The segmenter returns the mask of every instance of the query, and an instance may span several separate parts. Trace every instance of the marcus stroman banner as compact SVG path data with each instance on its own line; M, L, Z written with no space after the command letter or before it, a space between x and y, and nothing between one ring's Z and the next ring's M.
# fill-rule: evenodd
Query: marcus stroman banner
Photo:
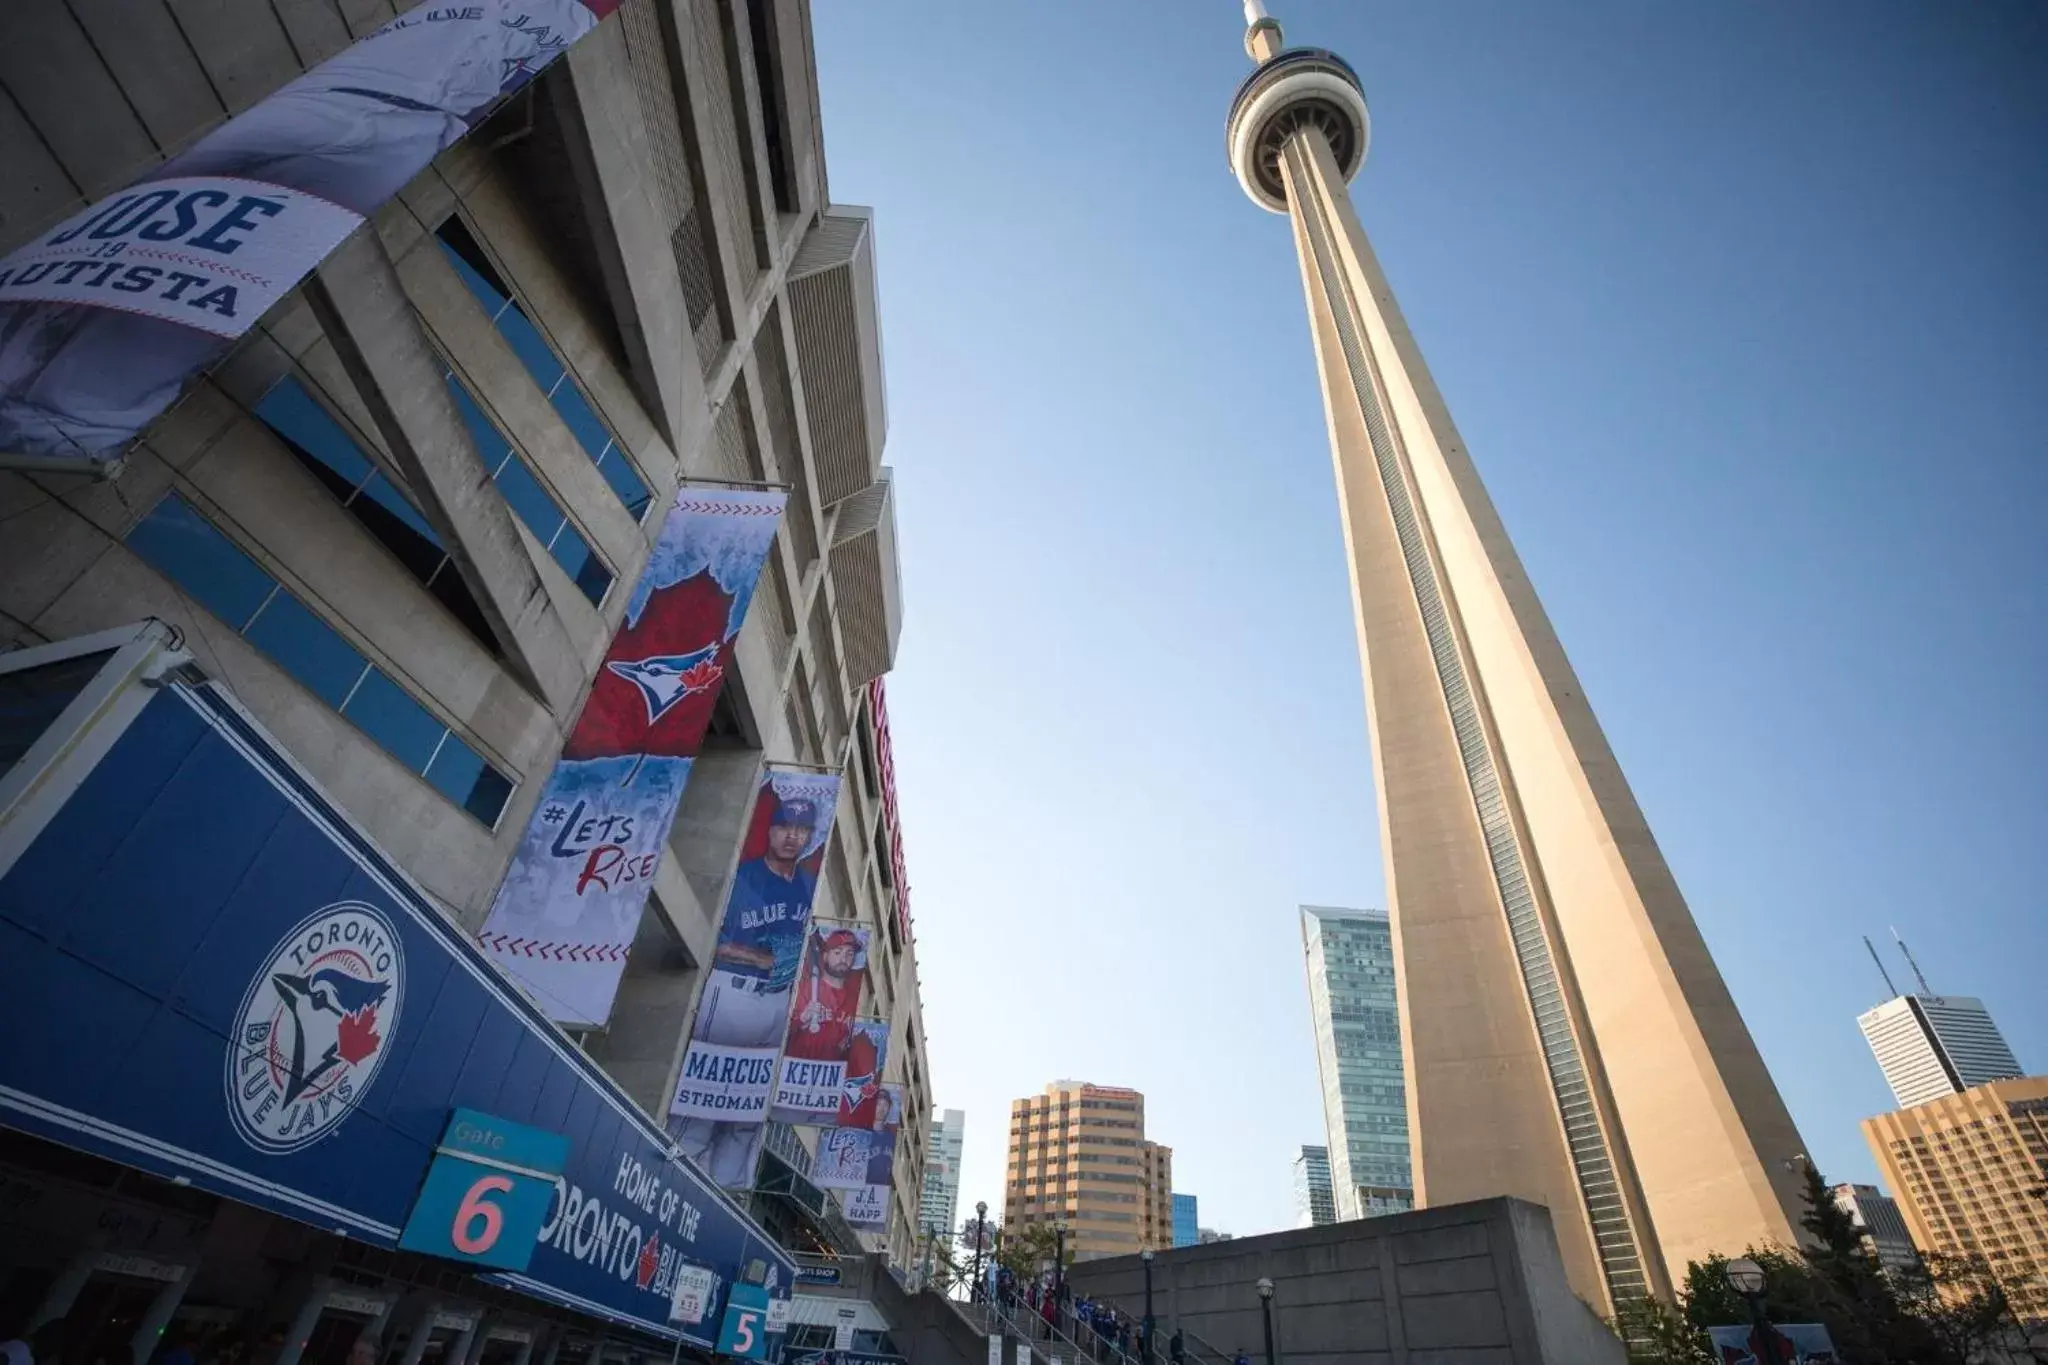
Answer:
M521 87L614 9L620 0L463 0L458 4L421 4L297 78L117 193L76 214L0 261L0 452L51 458L111 460L260 317L443 150L463 138L500 99Z
M854 925L815 921L792 998L787 1036L768 1112L771 1120L815 1126L836 1125L866 977L869 930Z
M679 490L614 638L478 937L481 945L554 1019L569 1025L600 1025L606 1021L683 789L729 665L733 645L775 534L786 497L782 492L686 486Z
M690 1156L722 1186L737 1188L751 1184L777 1060L784 1040L840 784L839 775L770 764L763 776L669 1112L668 1126Z

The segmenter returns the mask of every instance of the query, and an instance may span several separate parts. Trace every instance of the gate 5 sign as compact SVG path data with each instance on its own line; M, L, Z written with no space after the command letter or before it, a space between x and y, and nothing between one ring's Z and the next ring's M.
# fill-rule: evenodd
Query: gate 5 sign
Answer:
M719 1353L750 1359L764 1359L768 1343L767 1321L768 1311L768 1294L759 1285L739 1284L732 1288L716 1348Z
M453 1112L399 1242L402 1248L493 1268L519 1271L527 1269L569 1152L567 1137L460 1107Z

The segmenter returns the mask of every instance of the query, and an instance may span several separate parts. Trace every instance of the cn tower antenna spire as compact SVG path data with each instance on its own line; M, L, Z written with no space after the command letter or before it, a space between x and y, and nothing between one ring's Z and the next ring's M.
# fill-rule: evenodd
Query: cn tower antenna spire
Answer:
M1242 6L1246 24L1245 45L1247 53L1255 62L1261 62L1280 53L1282 38L1280 24L1268 15L1263 0L1243 0Z

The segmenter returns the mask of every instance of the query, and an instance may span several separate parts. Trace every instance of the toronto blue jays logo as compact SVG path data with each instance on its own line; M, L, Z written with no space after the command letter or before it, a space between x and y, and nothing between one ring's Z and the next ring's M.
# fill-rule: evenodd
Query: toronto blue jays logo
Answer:
M640 691L647 708L650 726L686 697L715 687L724 673L716 657L722 645L714 644L686 654L655 656L637 661L609 662L606 667L613 673L633 683Z
M241 1137L260 1151L281 1155L313 1144L335 1130L366 1094L395 1034L403 992L403 960L400 940L383 914L368 904L346 900L325 907L293 928L255 974L232 1023L225 1078L230 1112Z

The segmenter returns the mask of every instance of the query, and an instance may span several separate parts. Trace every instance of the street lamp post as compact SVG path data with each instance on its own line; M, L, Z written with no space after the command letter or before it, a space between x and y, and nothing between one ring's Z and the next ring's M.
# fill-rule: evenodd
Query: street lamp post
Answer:
M1753 1334L1752 1353L1760 1361L1769 1359L1775 1354L1774 1341L1776 1334L1767 1317L1764 1306L1764 1295L1767 1279L1765 1269L1754 1259L1744 1257L1728 1261L1724 1270L1725 1279L1730 1288L1744 1299L1750 1312Z
M972 1282L970 1288L970 1302L981 1302L983 1297L983 1283L981 1271L983 1248L987 1238L986 1216L987 1206L986 1201L978 1201L976 1207L977 1220Z
M1144 1273L1144 1313L1142 1354L1145 1365L1154 1365L1154 1312L1152 1268L1155 1253L1148 1248L1140 1252Z
M1065 1219L1055 1221L1056 1247L1054 1274L1054 1291L1056 1299L1064 1299L1064 1242L1068 1229Z
M1255 1283L1261 1302L1264 1332L1266 1365L1277 1365L1273 1320L1273 1306L1274 1284L1270 1278L1262 1277Z

